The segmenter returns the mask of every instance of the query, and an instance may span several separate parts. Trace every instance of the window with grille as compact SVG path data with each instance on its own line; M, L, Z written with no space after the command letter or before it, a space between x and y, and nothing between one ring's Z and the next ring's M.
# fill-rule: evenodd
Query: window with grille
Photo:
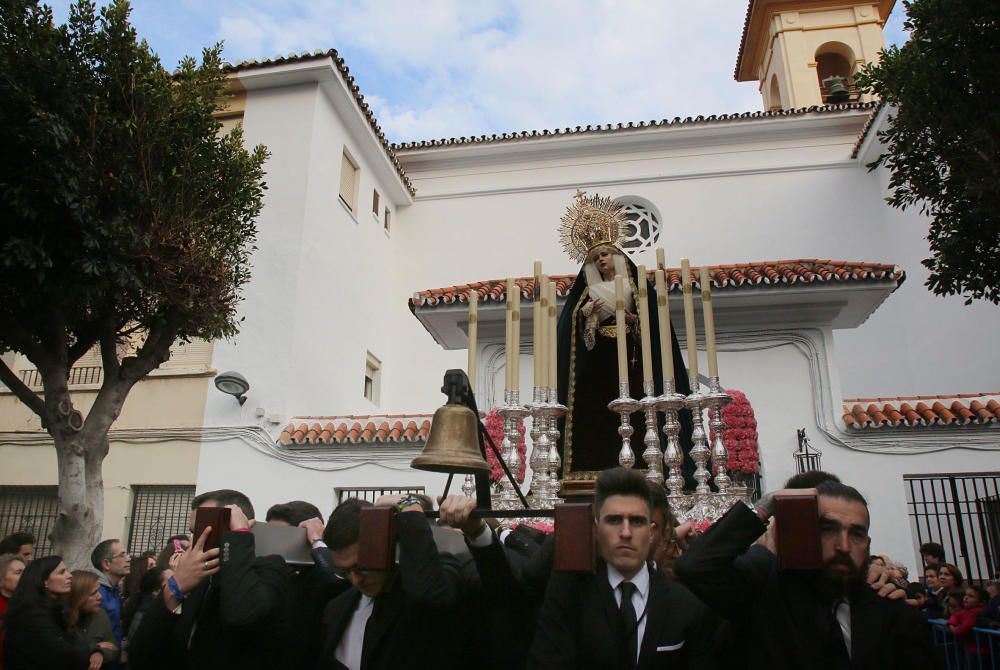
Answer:
M132 487L134 493L127 550L134 556L146 551L159 551L164 547L167 538L177 534L189 533L188 524L191 502L195 494L195 485L137 485Z
M661 230L661 224L660 219L653 206L634 198L620 198L615 201L623 205L622 212L626 221L624 228L625 238L620 246L630 256L636 256L646 250L654 247L659 238Z
M380 496L385 495L407 494L414 493L425 494L425 487L421 486L415 486L413 487L370 487L348 488L335 487L335 491L336 501L338 505L345 500L351 498L355 498L368 501L374 503Z
M48 536L58 516L58 486L0 486L0 538L15 532L29 532L36 538L34 554L37 557L51 554L51 544Z
M356 211L357 194L359 171L357 164L350 156L345 147L342 157L342 166L340 178L340 186L339 197L352 212Z

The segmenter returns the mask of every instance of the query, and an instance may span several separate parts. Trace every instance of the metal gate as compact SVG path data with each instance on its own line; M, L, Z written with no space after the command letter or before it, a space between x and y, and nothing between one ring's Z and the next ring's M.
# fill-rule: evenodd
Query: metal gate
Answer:
M164 547L167 538L177 534L187 534L191 502L195 494L195 485L133 485L134 493L127 550L134 556L146 551L160 551Z
M939 542L944 548L947 561L957 565L966 578L980 581L995 578L1000 568L1000 473L963 473L934 475L904 475L911 529L919 545L928 542Z
M0 486L0 538L15 532L23 531L31 533L36 539L34 554L37 558L51 554L51 544L48 536L58 516L59 503L57 486Z

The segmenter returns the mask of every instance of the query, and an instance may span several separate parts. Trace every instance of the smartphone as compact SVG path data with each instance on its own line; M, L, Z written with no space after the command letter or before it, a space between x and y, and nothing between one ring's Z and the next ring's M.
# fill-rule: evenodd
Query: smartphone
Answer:
M818 498L814 491L800 493L790 492L775 495L776 549L781 570L817 570L823 567L819 525Z
M200 507L196 509L195 517L194 538L193 543L197 542L206 527L211 526L212 529L204 545L205 550L220 547L222 534L230 528L231 510L227 507Z
M174 549L174 553L182 553L185 551L182 544L180 540L175 538L172 542Z

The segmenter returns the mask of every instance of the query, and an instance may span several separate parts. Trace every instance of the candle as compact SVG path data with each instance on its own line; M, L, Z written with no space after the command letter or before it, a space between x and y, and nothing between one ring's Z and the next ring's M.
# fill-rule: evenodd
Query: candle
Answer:
M664 251L662 247L656 247L657 269L661 270L665 270L665 255Z
M512 390L520 389L519 378L520 344L520 287L515 284L515 290L513 298L512 331L512 350L511 354L512 366Z
M674 380L674 369L673 352L671 336L671 325L668 304L668 290L666 284L664 269L658 269L655 274L655 281L659 330L659 343L661 354L662 375L664 383Z
M553 389L553 394L549 401L554 403L557 397L558 375L557 326L557 302L556 283L551 281L548 285L548 307L549 319L546 333L549 341L546 353L548 364L547 382L549 387Z
M628 382L625 317L624 304L624 277L621 275L615 275L616 316L618 365L619 379L619 383L627 386Z
M476 385L475 381L476 369L478 317L478 291L474 289L470 291L469 298L468 334L469 340L467 373L470 381L470 386L474 395Z
M692 283L688 258L681 258L681 269L683 288L685 324L685 332L687 339L689 381L693 392L697 390L699 386L697 378L698 372L697 346Z
M514 283L512 278L508 277L506 284L506 308L505 331L505 390L510 390L512 387L512 371L511 354L512 350L513 306Z
M541 262L536 260L535 265L533 301L532 305L533 345L533 386L540 387L541 367L543 363L543 356L540 346L543 341L542 323L547 316L543 311L541 283Z
M708 268L703 266L700 270L700 280L702 297L704 320L709 376L718 377L718 367L715 334L714 318L711 293L711 282Z
M644 382L651 382L653 378L653 371L651 351L651 337L647 297L648 284L645 265L639 265L637 269L638 284L637 288L638 292L637 302L640 325L643 378Z
M536 300L538 304L538 310L535 315L534 325L535 329L535 355L536 361L534 387L543 387L547 386L548 358L548 337L547 333L549 316L548 276L542 273L536 280Z

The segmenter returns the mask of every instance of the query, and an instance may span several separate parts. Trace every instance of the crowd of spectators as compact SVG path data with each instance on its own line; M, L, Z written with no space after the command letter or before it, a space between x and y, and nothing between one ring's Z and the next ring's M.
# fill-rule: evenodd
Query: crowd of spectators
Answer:
M769 495L754 508L738 504L707 530L676 522L663 491L648 485L639 472L615 468L600 475L594 498L595 573L566 573L555 570L556 535L526 523L503 529L474 513L475 500L461 495L438 500L440 521L428 520L435 503L425 496L383 496L373 505L394 508L395 567L384 571L359 566L363 511L374 504L351 498L340 503L324 523L322 511L306 501L292 501L269 508L265 524L298 527L307 561L257 554L254 504L238 490L201 493L191 504L190 533L169 537L163 548L131 557L119 539L106 539L93 547L90 570L70 570L60 556L33 557L35 538L21 532L0 540L0 670L231 668L247 669L382 668L669 668L934 667L936 659L926 620L942 620L968 655L985 653L972 628L1000 628L1000 583L969 584L938 543L919 547L925 568L919 581L908 582L907 567L889 557L869 554L868 506L861 494L827 473L808 473L788 481L785 489L817 489L824 570L807 574L783 569L776 554L774 512ZM205 507L228 507L229 518L218 547L208 547L211 528L194 537L195 511Z

